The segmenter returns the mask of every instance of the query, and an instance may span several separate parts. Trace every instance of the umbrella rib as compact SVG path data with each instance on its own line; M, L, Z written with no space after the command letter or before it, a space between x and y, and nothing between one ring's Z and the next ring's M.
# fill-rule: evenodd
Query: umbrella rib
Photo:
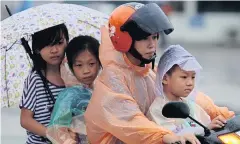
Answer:
M8 51L12 49L13 45L17 43L17 39L8 49L5 50Z

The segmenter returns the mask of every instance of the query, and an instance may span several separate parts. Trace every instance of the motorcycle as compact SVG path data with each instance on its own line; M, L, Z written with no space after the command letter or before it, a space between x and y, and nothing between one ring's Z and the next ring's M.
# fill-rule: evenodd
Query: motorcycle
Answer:
M196 136L201 143L202 144L240 144L240 115L234 117L228 120L224 127L217 129L211 130L209 129L199 122L192 117L190 115L190 110L187 104L186 104L182 102L169 102L163 107L162 114L167 118L180 118L184 119L189 118L195 122L199 125L204 128L204 136L198 135L196 135ZM173 144L180 144L180 142L177 142ZM186 144L191 144L190 142L186 142Z

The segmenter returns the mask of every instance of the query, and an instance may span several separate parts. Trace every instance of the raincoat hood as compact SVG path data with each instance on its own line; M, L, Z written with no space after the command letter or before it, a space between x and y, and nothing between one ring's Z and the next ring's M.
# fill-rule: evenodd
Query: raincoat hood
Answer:
M200 78L199 77L200 70L202 69L201 65L199 64L193 55L192 55L182 47L179 45L171 45L165 50L159 61L158 66L156 78L156 88L159 96L164 96L162 81L165 74L175 65L177 65L182 69L186 71L195 71L196 73L196 79ZM195 89L197 88L194 88L194 89L190 95L196 95L194 94L196 90Z

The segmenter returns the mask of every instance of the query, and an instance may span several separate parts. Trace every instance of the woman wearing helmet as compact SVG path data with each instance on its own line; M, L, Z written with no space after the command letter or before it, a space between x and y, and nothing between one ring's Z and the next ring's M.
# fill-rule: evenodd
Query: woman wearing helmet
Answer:
M103 66L103 70L96 80L95 82L93 94L85 115L88 137L91 143L96 144L103 143L101 144L126 143L161 143L163 135L172 133L171 132L158 126L153 122L149 121L145 116L149 107L155 98L155 74L152 69L152 68L156 55L157 42L159 37L158 32L165 31L166 35L173 31L173 27L157 4L149 4L145 5L138 3L127 3L116 8L112 13L109 19L109 29L102 27L100 32L102 33L100 51L100 59Z
M85 119L87 128L87 132L89 140L92 144L117 144L122 143L139 144L170 143L183 140L188 140L194 143L199 143L195 136L191 135L177 136L170 131L148 120L145 116L147 113L150 106L156 97L155 84L156 73L153 70L156 53L157 43L158 45L159 32L163 31L166 35L173 31L173 27L166 16L159 7L159 6L153 3L142 5L144 4L134 2L125 4L118 7L110 14L108 29L105 27L101 27L101 42L99 54L103 69L101 73L98 77L95 82L93 94L85 114Z

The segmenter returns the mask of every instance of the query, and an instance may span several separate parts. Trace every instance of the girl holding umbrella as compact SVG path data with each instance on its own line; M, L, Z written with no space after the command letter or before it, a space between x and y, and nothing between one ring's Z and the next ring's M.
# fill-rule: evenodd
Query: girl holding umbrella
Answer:
M61 77L60 72L60 65L64 57L65 51L69 38L67 29L64 24L59 24L61 25L54 26L35 33L33 34L32 38L32 42L33 56L36 60L32 71L25 80L23 93L20 104L21 112L20 122L22 127L26 129L28 137L26 143L32 144L33 143L48 143L48 140L46 138L46 127L49 123L52 110L56 97L60 91L65 88L64 83ZM43 79L39 74L40 71L44 77ZM47 86L50 90L45 90ZM41 82L45 80L45 83Z

